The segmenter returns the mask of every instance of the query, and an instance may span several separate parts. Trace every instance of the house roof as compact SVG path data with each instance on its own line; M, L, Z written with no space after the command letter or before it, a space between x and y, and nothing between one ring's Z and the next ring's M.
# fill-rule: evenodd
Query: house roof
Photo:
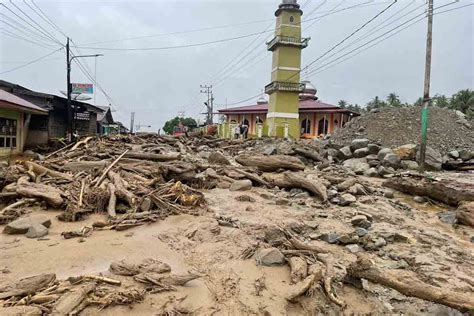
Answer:
M0 89L0 106L3 107L10 108L14 110L26 113L32 114L47 115L48 111L36 105L10 93Z
M102 110L102 112L97 114L97 122L98 122L102 121L110 110L110 107L108 106L95 106Z
M299 101L299 112L319 112L328 113L332 112L353 113L359 115L358 113L345 109L343 109L337 106L322 102L318 100L305 99ZM242 114L247 113L249 114L266 113L268 112L268 103L260 103L262 104L257 104L218 110L219 114Z

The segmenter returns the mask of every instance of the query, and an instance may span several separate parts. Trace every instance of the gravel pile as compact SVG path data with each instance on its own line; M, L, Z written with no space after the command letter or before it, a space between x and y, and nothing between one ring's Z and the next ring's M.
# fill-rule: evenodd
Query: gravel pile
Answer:
M381 144L382 146L391 148L410 143L419 144L421 137L421 107L412 107L408 108L388 108L375 113L369 113L357 118L345 125L345 127L338 130L331 136L331 141L336 144L341 145L349 145L353 139L360 138L366 138L375 143ZM443 154L455 149L474 150L474 122L462 118L452 111L431 106L429 114L428 145Z

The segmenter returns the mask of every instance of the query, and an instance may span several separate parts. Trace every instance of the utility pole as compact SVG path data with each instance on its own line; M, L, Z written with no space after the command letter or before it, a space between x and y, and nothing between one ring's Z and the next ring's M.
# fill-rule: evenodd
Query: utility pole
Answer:
M71 84L70 80L71 66L70 52L69 45L70 40L68 36L67 41L66 47L67 69L67 103L66 107L67 123L68 128L67 133L68 138L72 141L72 134L74 131L75 126L74 125L74 119L72 118L71 107Z
M430 78L431 66L432 44L432 37L433 15L433 0L429 0L428 5L428 26L427 30L426 53L425 70L424 87L423 98L422 121L421 139L420 154L420 160L419 162L421 170L424 170L425 165L426 147L427 139L428 119L429 109L428 107L430 99L429 95L430 89Z
M205 85L200 85L201 89L200 93L202 93L207 95L207 102L205 102L206 107L207 109L206 124L210 125L213 121L213 102L212 85L209 86Z
M131 132L133 135L134 128L134 124L135 112L131 112L130 130L130 134Z

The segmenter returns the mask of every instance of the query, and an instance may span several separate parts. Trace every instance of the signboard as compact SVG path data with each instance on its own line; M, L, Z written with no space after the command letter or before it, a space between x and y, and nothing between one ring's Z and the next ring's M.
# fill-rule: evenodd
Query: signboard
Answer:
M86 112L76 112L75 114L75 118L76 120L80 120L84 121L86 120L90 120L90 114L87 110Z
M76 83L72 83L72 93L77 94L93 94L93 84Z

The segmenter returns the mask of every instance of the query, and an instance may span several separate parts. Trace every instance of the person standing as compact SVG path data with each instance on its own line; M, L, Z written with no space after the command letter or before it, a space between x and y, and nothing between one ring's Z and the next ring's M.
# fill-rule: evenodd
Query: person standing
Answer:
M241 128L239 124L234 128L234 139L239 139L240 137L240 130Z

